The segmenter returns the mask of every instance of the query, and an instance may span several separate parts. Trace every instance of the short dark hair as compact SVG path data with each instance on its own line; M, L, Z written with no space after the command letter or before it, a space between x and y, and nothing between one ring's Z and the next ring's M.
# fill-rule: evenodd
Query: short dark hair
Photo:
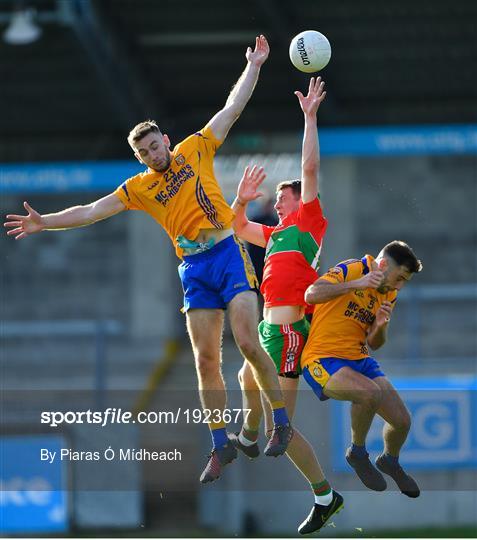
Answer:
M413 250L409 245L402 241L395 240L386 245L383 249L383 254L393 260L398 266L404 266L412 273L416 273L421 272L423 266L420 260L416 256Z
M130 132L127 140L131 147L137 142L143 138L150 133L161 133L159 128L157 124L154 120L146 120L136 125Z
M291 188L294 195L300 197L301 197L301 180L299 179L294 179L296 180L291 180L280 182L277 186L276 191L277 193L284 189L285 188Z

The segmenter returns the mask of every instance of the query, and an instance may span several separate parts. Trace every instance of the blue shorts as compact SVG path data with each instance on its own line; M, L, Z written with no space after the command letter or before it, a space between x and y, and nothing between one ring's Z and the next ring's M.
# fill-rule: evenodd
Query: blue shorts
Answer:
M373 379L380 376L385 376L376 360L371 357L367 357L360 360L349 360L333 357L327 357L318 359L304 367L302 372L305 379L319 399L323 401L330 398L323 393L323 389L331 376L344 366L348 367L360 373L369 379Z
M182 284L184 295L184 311L191 309L225 309L227 304L240 292L258 289L258 283L253 265L249 255L242 243L233 234L206 251L193 255L183 257L183 261L178 269Z

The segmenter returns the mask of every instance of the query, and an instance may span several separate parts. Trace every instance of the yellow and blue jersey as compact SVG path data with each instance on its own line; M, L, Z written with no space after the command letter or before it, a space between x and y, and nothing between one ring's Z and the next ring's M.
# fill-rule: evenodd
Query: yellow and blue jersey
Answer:
M375 320L376 313L384 301L390 301L394 307L398 292L394 290L383 294L372 288L355 289L346 294L324 303L315 305L309 336L302 355L301 363L303 368L311 364L316 360L321 358L330 357L352 360L360 360L369 356L368 348L366 343L367 333L369 328ZM371 255L366 255L360 259L352 259L339 263L320 278L333 283L341 283L355 280L365 275L371 270L374 259Z
M221 143L212 132L210 125L191 135L173 148L170 167L165 172L157 172L149 169L127 180L116 189L115 193L128 209L146 211L165 229L175 246L178 257L182 257L182 250L177 244L176 238L181 235L193 241L198 235L200 230L214 228L219 230L231 228L234 217L234 213L226 201L214 173L213 162L215 154Z

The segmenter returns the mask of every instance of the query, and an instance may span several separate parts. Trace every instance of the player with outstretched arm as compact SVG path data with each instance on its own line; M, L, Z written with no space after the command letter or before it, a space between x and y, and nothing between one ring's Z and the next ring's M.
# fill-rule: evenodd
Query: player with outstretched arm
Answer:
M316 280L323 238L327 227L319 198L319 180L320 158L317 125L317 112L326 95L323 81L319 78L311 78L307 95L303 96L301 92L295 92L304 115L304 128L301 179L281 182L277 187L277 200L275 206L280 222L274 228L248 220L246 210L248 203L262 196L259 188L265 177L263 169L255 167L251 169L247 168L238 188L237 197L232 206L236 213L234 226L238 236L252 243L266 248L264 270L261 291L264 297L263 321L258 325L261 344L274 361L290 416L294 414L300 373L300 358L309 330L309 323L305 317L306 305L304 298L305 290ZM320 529L332 515L343 507L343 497L332 489L325 477L312 447L303 435L296 430L287 450L287 455L310 484L314 498L314 505L309 515L297 530L302 534L308 534ZM257 441L262 412L260 393L248 364L244 362L239 378L244 398L244 407L251 410L239 433L231 436L240 450L252 460L260 454ZM266 432L271 428L267 405L265 405Z
M92 224L126 210L140 210L148 213L165 229L175 246L177 255L182 259L179 270L184 292L184 307L195 360L201 402L204 409L224 411L226 404L226 392L221 370L221 342L225 308L229 311L230 322L236 343L251 367L253 375L273 410L273 432L265 453L272 456L283 455L293 434L273 364L260 345L257 331L258 315L255 274L246 250L234 234L232 226L235 214L225 200L213 170L213 157L249 100L257 83L261 67L269 55L269 46L265 36L256 37L255 48L246 50L246 67L221 110L199 131L186 138L171 150L168 136L162 133L154 121L145 121L135 126L129 134L128 141L137 159L147 167L145 171L125 181L112 193L87 205L72 207L53 214L41 215L25 202L26 215L8 215L5 227L9 228L8 234L18 240L42 231L74 228ZM214 418L209 424L214 447L201 477L203 483L213 481L219 477L224 466L237 457L236 447L228 440L224 418Z

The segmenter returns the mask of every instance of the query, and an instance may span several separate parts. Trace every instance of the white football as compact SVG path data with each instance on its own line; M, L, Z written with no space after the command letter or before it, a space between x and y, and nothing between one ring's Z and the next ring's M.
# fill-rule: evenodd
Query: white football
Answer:
M319 71L327 65L331 57L331 47L327 37L317 31L312 30L308 30L300 33L293 38L290 44L289 54L292 64L299 70L306 73L311 73Z

